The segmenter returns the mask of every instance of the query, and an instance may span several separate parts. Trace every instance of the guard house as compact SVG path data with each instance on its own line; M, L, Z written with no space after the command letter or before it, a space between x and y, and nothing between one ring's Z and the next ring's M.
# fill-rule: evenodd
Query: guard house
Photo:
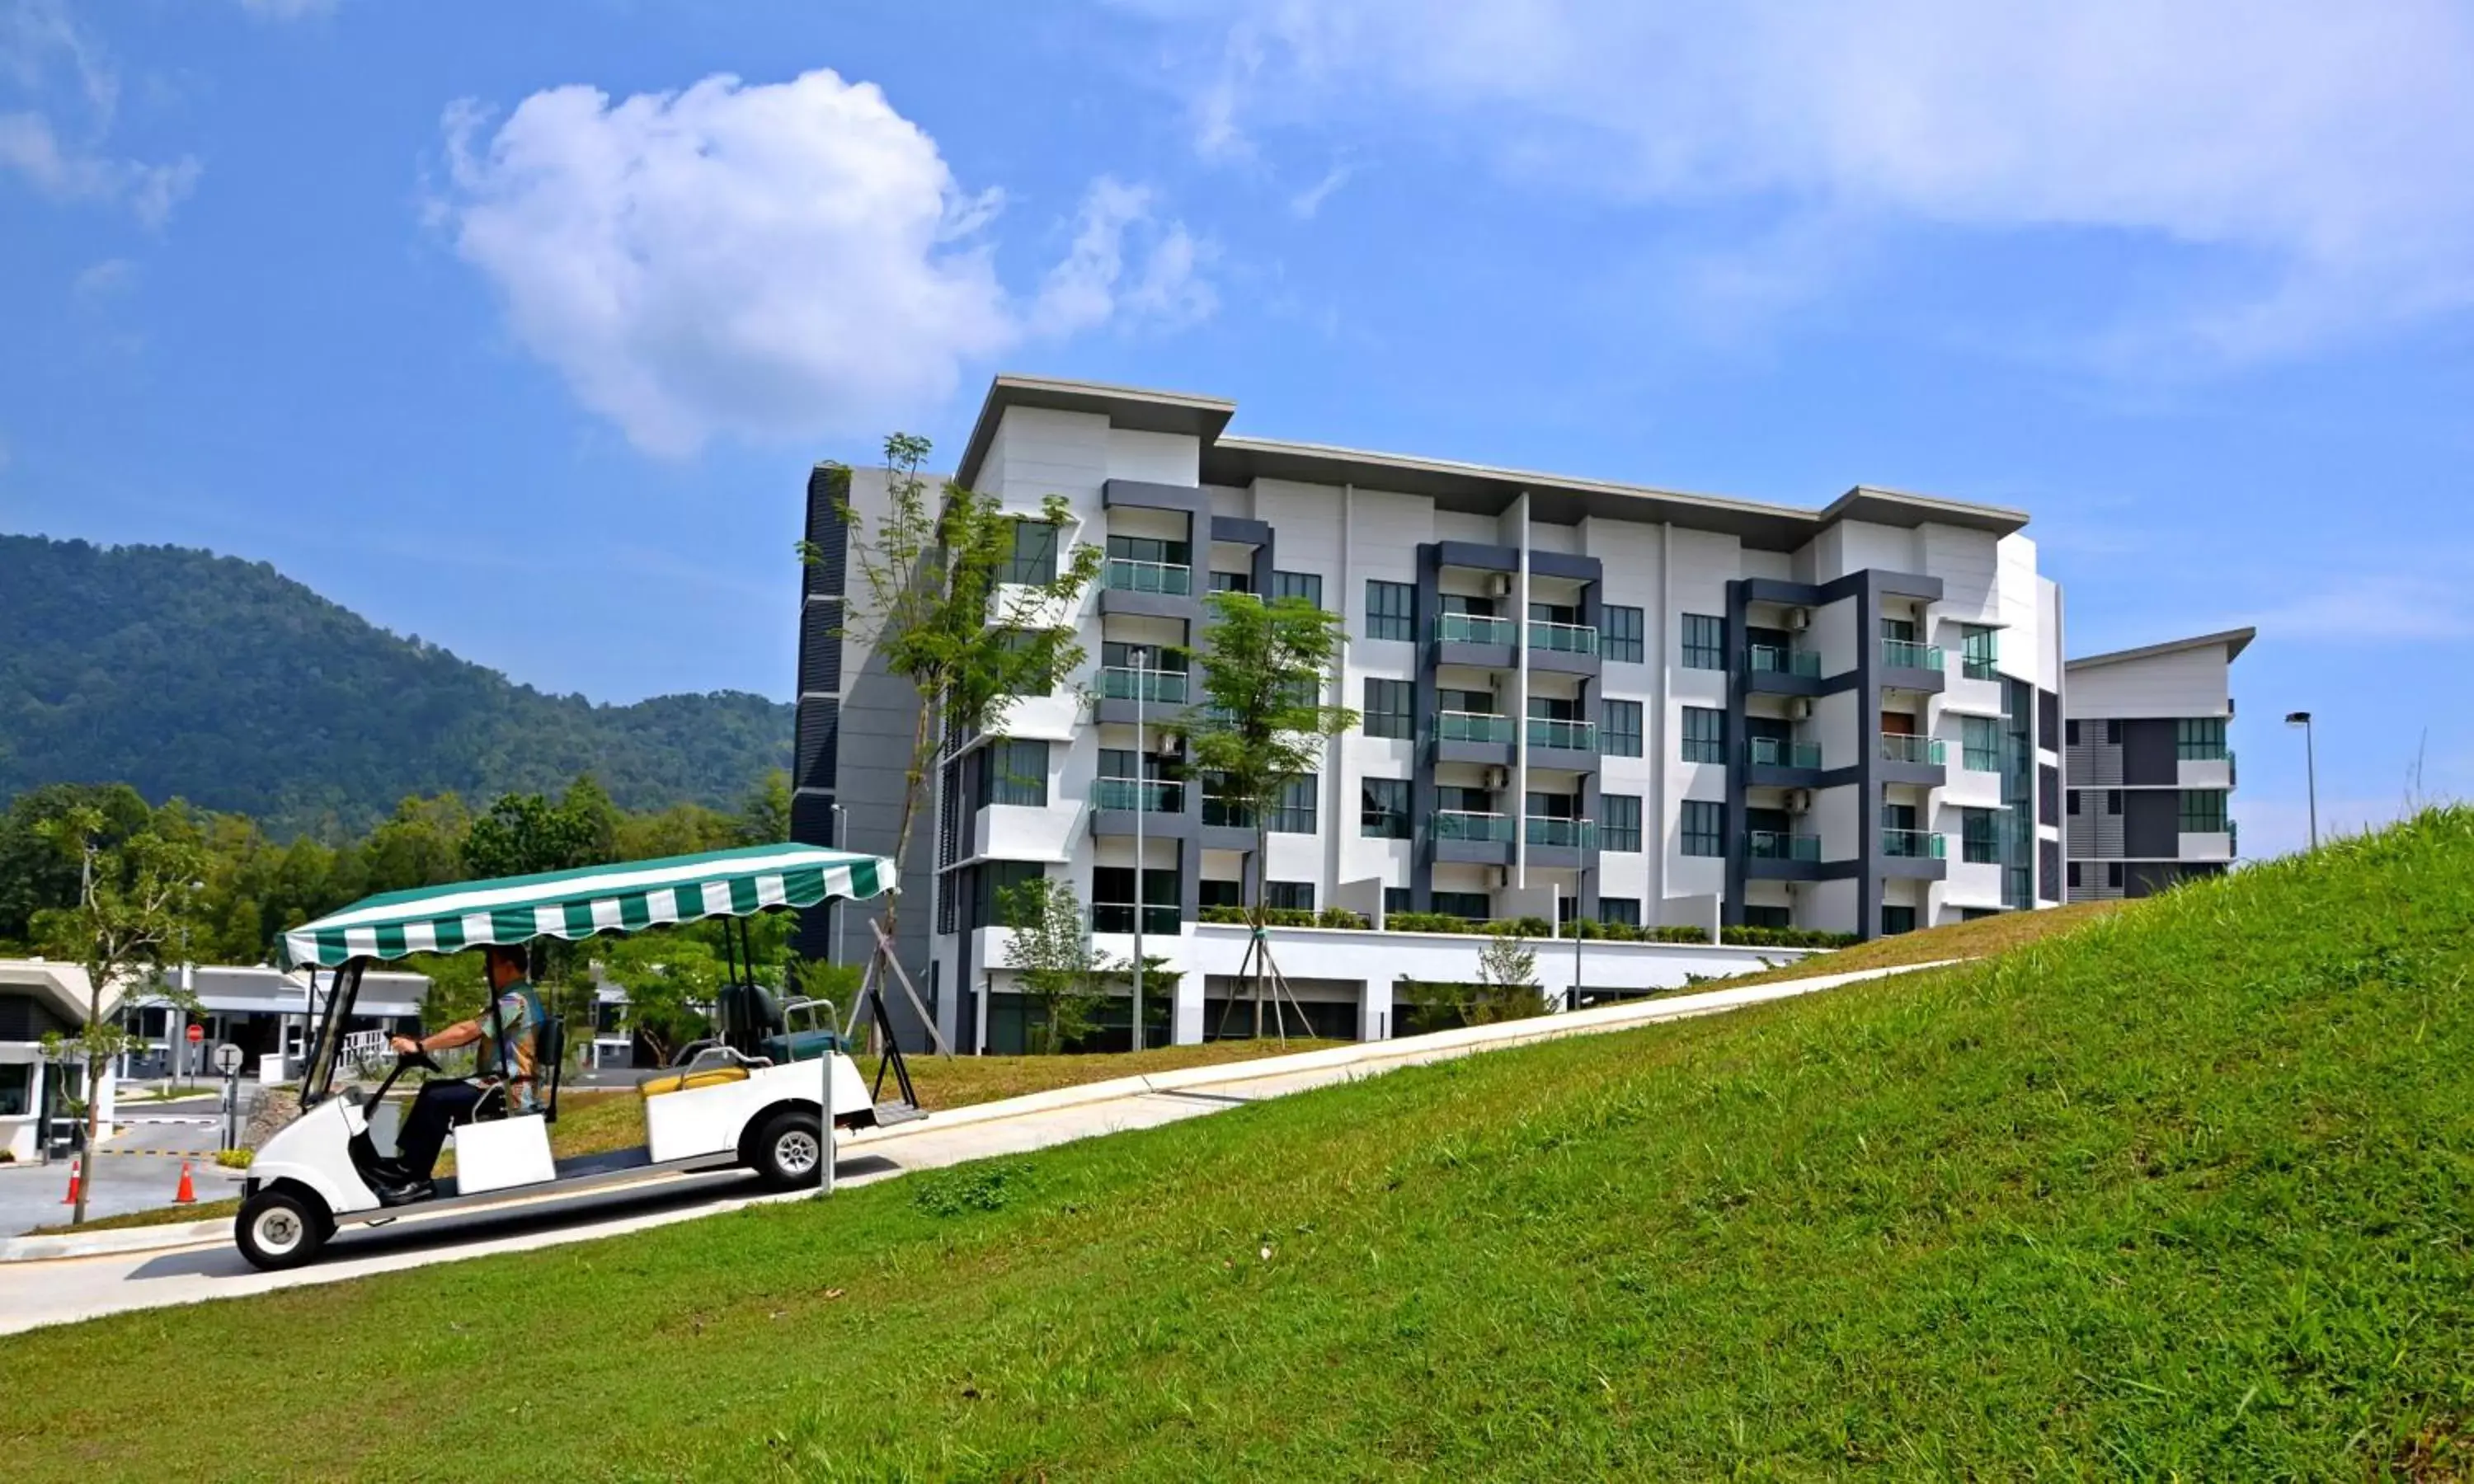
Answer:
M279 1055L287 1065L302 1056L304 1029L314 1009L323 1009L327 986L322 973L313 987L309 974L264 966L182 966L167 971L167 977L196 997L205 1034L194 1045L186 1039L191 1017L161 997L143 997L132 1002L123 1017L126 1028L145 1045L123 1059L123 1075L144 1079L212 1074L212 1047L230 1041L243 1049L242 1076L259 1077L268 1055ZM374 970L365 975L348 1032L397 1032L419 1024L431 981L425 974Z
M0 959L0 1149L19 1162L67 1151L75 1117L71 1105L83 1096L85 1069L81 1059L56 1065L47 1062L42 1041L46 1033L71 1038L85 1025L91 1005L89 978L81 967L36 959ZM107 1124L114 1116L115 1078L108 1067L95 1089ZM113 1014L119 994L108 989L102 1009L107 1016Z

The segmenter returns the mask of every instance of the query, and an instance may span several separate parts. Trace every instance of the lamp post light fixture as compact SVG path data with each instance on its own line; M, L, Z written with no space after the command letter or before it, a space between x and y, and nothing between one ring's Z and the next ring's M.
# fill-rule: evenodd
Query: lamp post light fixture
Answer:
M2316 851L2319 845L2316 802L2316 746L2312 713L2306 710L2289 712L2285 719L2288 726L2298 726L2304 730L2306 741L2306 778L2311 849Z

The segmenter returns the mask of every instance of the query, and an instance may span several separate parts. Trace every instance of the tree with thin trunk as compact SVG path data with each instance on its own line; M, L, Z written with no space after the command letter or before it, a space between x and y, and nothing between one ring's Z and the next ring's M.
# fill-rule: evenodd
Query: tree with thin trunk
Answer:
M1270 969L1264 882L1270 817L1290 785L1318 773L1327 739L1357 724L1356 711L1325 702L1325 687L1346 644L1340 619L1300 596L1265 600L1249 593L1223 591L1210 595L1212 614L1201 646L1179 650L1201 671L1204 703L1169 721L1163 729L1184 736L1191 767L1205 779L1205 795L1250 823L1254 837L1248 902L1254 995L1254 1035L1261 1036L1263 982Z
M948 480L933 491L922 470L932 446L928 439L896 433L885 444L885 509L871 521L851 506L848 469L828 467L838 482L837 512L847 528L844 636L872 647L888 672L910 682L919 699L895 838L896 880L879 922L887 942L897 941L899 876L923 805L933 804L933 778L939 756L1002 732L1006 712L1014 698L1052 693L1085 657L1075 637L1080 601L1105 558L1104 547L1081 542L1065 549L1075 521L1064 498L1049 495L1036 514L1005 508L997 499ZM813 566L826 559L813 543L801 543L800 558Z
M38 912L33 924L48 954L85 969L90 996L85 1023L74 1036L47 1038L46 1051L75 1056L85 1069L83 1095L85 1135L80 1154L73 1224L85 1222L93 1177L92 1158L101 1136L99 1087L111 1059L131 1047L132 1040L105 1011L106 995L149 985L154 997L196 1014L195 998L161 981L161 969L183 958L190 934L193 904L205 868L204 854L195 845L141 832L108 850L97 845L105 822L98 811L82 806L45 824L45 832L56 846L78 862L81 883L77 905Z
M1095 949L1088 916L1070 884L1042 875L1026 880L1000 896L1000 917L1009 931L1006 958L1029 1008L1044 1021L1033 1052L1058 1053L1094 1031L1118 967Z

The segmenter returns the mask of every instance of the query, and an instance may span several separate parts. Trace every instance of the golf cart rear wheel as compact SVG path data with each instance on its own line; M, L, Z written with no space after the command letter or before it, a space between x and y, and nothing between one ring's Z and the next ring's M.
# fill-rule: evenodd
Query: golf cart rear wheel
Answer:
M331 1216L315 1197L291 1188L279 1187L261 1192L245 1203L235 1222L235 1241L246 1259L258 1269L273 1271L297 1267L313 1259L334 1229Z
M820 1117L812 1111L788 1109L773 1116L759 1135L751 1162L765 1185L778 1190L820 1185L825 1147Z

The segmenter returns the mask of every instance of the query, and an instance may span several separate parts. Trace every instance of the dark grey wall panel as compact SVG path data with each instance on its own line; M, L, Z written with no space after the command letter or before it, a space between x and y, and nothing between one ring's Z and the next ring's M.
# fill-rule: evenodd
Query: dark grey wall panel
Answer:
M832 793L837 786L838 745L840 714L838 702L829 697L811 697L801 702L797 709L793 780L793 789L810 789Z
M2171 790L2123 790L2123 855L2130 857L2176 858L2179 852L2179 812L2178 792Z
M2059 753L2061 749L2062 719L2060 697L2053 691L2039 689L2037 693L2037 724L2038 746L2045 750Z
M804 604L802 612L797 693L802 696L837 693L841 687L844 603L837 599L813 599Z
M2127 719L2121 723L2124 785L2172 785L2179 779L2176 742L2177 726L2172 719Z
M2061 778L2058 767L2052 764L2039 764L2039 823L2046 825L2057 825L2061 823Z
M2061 875L2063 867L2061 843L2054 840L2040 840L2038 847L2038 896L2041 900L2057 901L2063 899Z

